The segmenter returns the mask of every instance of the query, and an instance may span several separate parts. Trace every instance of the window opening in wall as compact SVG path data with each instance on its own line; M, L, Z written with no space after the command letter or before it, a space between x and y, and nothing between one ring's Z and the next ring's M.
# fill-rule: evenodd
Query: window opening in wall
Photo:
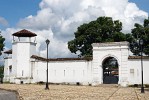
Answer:
M85 71L83 69L83 76L85 76Z
M75 76L75 70L73 70L73 76Z
M22 71L22 77L23 75L23 69Z
M137 76L139 76L139 70L137 68Z
M12 65L10 65L9 67L9 71L11 74L12 70Z
M31 78L33 78L33 72L34 62L32 62L31 65Z
M64 71L64 77L65 75L65 69Z
M130 73L134 73L134 69L130 69Z
M134 77L134 69L130 69L130 76L133 77Z

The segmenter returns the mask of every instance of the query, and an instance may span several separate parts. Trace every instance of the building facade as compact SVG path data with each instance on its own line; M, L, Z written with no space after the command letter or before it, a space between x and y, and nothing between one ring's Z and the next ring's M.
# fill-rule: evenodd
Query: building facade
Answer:
M93 50L93 57L91 58L66 58L48 59L48 66L49 64L48 71L49 75L48 76L49 83L55 83L76 84L89 85L110 84L119 84L123 86L125 86L135 84L141 84L141 64L140 57L133 56L129 56L129 43L127 42L111 42L109 43L94 43L92 44ZM8 55L5 58L4 79L5 82L18 83L16 84L27 83L31 83L46 82L47 59L36 55L36 45L35 41L30 41L37 35L27 30L22 30L13 34L14 38L12 45L12 52L11 50L4 52ZM144 84L149 84L149 77L148 73L149 67L148 68L149 62L149 58L147 57L143 57L144 80ZM110 59L114 61L116 65L116 67L108 67L111 65L104 66L106 61Z

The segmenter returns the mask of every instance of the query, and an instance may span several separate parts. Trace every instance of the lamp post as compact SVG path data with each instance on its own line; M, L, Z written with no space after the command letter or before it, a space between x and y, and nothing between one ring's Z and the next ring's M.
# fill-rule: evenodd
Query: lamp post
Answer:
M47 45L47 71L46 69L47 74L47 78L45 90L48 90L49 89L48 82L48 46L50 42L48 39L45 41Z
M143 58L142 60L143 47L142 48L143 44L143 40L141 39L140 38L139 43L141 51L141 70L142 80L141 89L141 93L145 93L144 92L143 79Z

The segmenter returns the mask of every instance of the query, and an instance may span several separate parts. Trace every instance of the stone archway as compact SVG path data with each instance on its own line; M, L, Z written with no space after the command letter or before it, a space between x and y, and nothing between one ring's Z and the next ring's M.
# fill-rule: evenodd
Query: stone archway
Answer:
M117 59L113 58L115 57L108 56L110 57L106 57L102 62L103 76L103 84L118 84L119 78L119 68Z
M113 57L117 60L119 69L118 80L116 83L122 85L127 83L128 81L128 73L129 75L127 68L128 70L128 54L129 54L128 50L129 46L128 48L129 43L127 42L110 42L106 43L94 43L92 44L93 48L93 58L92 65L93 63L92 72L92 83L98 85L98 84L102 84L106 82L104 81L103 83L103 64L109 57Z

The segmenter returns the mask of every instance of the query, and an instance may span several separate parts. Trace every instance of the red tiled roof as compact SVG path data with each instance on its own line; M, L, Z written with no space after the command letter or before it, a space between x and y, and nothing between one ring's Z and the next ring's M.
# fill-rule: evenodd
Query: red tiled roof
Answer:
M25 29L22 30L12 34L13 36L22 37L31 37L38 36L36 34Z
M9 54L12 54L12 49L10 50L8 50L3 53Z
M87 58L58 58L48 59L48 61L66 61L79 60L85 60L89 61L93 59L90 57ZM42 61L47 61L47 59L42 57L40 57L36 55L32 55L31 58L36 59Z
M142 56L129 56L128 59L141 59L141 57ZM149 59L149 56L143 56L142 58L145 59Z

